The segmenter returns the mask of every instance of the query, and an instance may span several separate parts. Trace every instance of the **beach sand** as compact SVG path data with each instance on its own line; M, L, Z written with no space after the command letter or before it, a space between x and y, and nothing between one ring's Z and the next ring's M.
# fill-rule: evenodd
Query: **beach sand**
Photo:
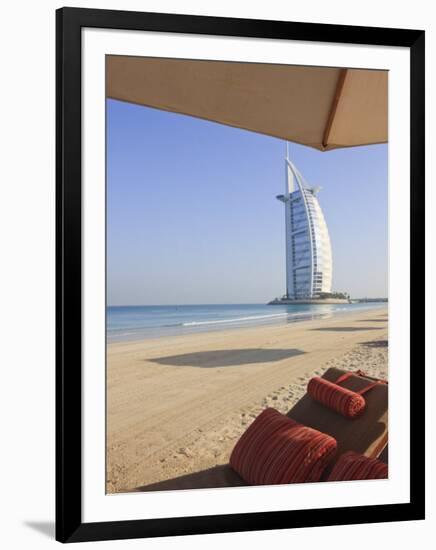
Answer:
M354 371L360 369L369 375L388 379L388 336L387 307L358 313L346 313L328 319L233 330L110 344L107 356L107 492L126 492L154 483L227 463L231 451L237 440L261 410L269 406L286 413L305 392L309 377L321 374L331 366Z

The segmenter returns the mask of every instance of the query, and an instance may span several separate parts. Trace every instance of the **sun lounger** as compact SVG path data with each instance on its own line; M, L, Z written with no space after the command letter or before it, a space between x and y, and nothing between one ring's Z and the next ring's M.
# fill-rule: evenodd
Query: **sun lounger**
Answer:
M347 451L354 451L372 458L377 458L386 446L388 438L388 386L380 383L365 394L366 409L363 415L354 419L348 419L327 408L314 400L306 393L286 415L303 424L329 434L338 441L337 457ZM341 385L353 391L358 391L367 386L374 379L361 376L353 375L342 383ZM346 371L330 367L322 377L333 382ZM328 467L324 475L329 473Z
M386 445L386 446L378 458L383 462L387 464L388 464L388 445Z
M388 432L388 384L380 384L365 393L366 409L363 415L354 419L348 419L327 408L314 400L306 393L286 415L302 424L316 429L332 436L338 441L337 457L347 451L353 451L377 459L387 446ZM191 474L137 488L136 491L155 491L189 489L230 487L247 485L242 478L227 464ZM357 392L366 386L375 379L354 374L340 385ZM346 372L335 368L329 368L322 377L333 382ZM335 461L325 471L322 479L326 479Z

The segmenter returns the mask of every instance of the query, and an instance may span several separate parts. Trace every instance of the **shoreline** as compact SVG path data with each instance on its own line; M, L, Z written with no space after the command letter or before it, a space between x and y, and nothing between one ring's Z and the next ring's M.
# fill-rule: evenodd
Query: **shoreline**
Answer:
M107 492L114 493L137 490L151 484L226 463L233 445L263 407L271 406L283 412L289 410L304 393L310 376L320 375L331 366L353 370L363 369L369 375L387 378L388 341L387 306L358 312L349 312L326 319L310 320L294 323L205 332L131 342L108 344L107 380Z

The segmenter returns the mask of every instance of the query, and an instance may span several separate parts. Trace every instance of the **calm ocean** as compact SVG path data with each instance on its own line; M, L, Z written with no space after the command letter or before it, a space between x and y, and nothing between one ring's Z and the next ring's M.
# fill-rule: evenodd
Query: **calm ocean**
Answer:
M257 304L156 306L110 306L107 310L107 332L108 342L140 340L142 339L209 331L274 324L283 324L319 318L327 318L347 312L368 310L387 305L386 303L366 303L326 305L278 305L272 306Z

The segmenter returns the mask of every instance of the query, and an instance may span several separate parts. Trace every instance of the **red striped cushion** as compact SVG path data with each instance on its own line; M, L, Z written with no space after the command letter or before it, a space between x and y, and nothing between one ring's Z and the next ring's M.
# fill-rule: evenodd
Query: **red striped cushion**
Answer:
M306 427L283 415L274 409L268 407L258 416L241 437L232 451L230 459L230 465L247 483L255 485L267 485L310 482L319 481L325 467L336 451L337 444L335 438L311 428Z
M343 454L336 463L328 478L328 481L366 480L371 479L384 479L388 477L388 465L379 460L374 458L370 458L352 451L350 451Z
M308 394L314 399L327 407L348 418L354 418L362 414L365 408L366 404L364 397L358 393L352 391L320 377L314 377L309 382L307 389Z

